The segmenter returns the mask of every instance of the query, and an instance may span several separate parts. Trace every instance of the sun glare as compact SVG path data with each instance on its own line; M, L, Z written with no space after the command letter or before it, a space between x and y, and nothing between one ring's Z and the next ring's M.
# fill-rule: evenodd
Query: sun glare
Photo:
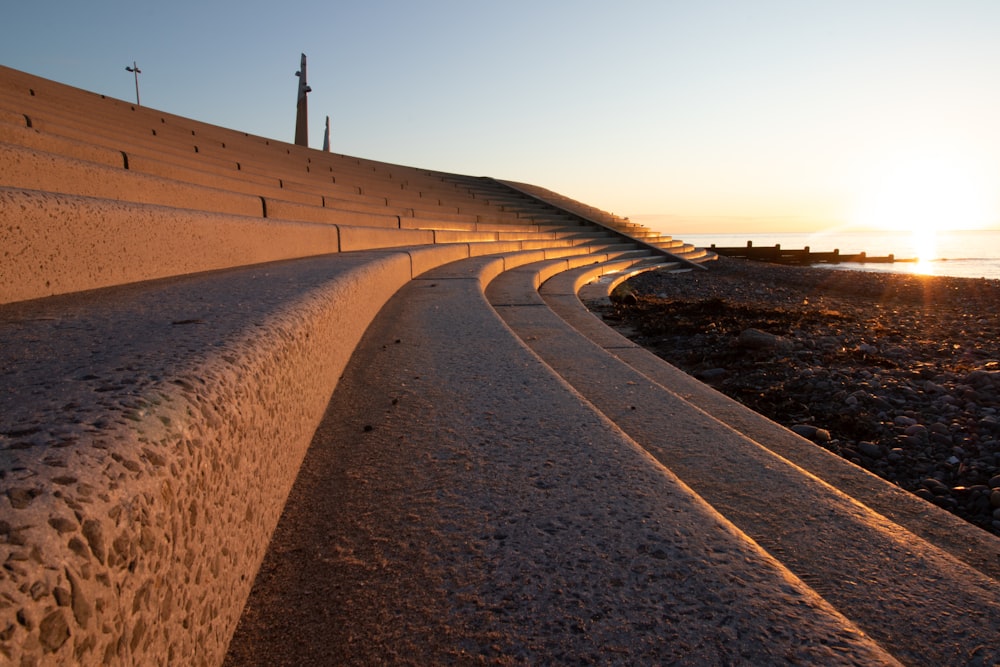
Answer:
M922 274L934 274L934 265L933 260L938 259L937 238L937 232L933 229L912 230L912 239L917 261L914 267L914 272Z
M900 231L931 232L950 230L981 229L989 225L991 221L987 193L976 173L958 160L939 157L925 157L900 161L872 174L855 214L854 225L865 228Z
M983 229L991 225L994 216L985 182L971 166L962 160L938 154L898 160L872 172L855 209L852 222L854 227L892 231L909 231L919 260L916 271L928 273L932 271L930 260L937 259L937 238L939 234L957 230Z

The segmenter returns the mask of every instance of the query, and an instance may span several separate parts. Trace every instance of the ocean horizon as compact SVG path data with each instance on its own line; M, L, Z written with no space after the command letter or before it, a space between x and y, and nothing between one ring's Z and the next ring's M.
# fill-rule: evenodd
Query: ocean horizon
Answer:
M757 247L772 247L777 244L786 249L800 249L808 247L814 252L829 252L838 249L842 255L865 252L870 257L892 255L899 260L919 258L920 262L900 261L889 264L842 263L838 265L820 265L831 267L857 270L973 278L1000 279L1000 230L976 230L939 232L931 236L921 236L905 231L825 231L816 232L728 233L700 234L672 234L673 237L699 247L709 248L713 244L719 247L745 247L749 240Z

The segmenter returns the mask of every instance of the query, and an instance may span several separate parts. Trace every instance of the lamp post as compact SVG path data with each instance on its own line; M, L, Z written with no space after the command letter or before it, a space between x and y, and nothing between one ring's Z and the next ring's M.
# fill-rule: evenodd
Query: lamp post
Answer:
M126 71L133 72L135 79L135 84L136 94L137 106L141 106L139 96L138 74L142 72L137 66L136 61L133 61L133 67L126 66Z

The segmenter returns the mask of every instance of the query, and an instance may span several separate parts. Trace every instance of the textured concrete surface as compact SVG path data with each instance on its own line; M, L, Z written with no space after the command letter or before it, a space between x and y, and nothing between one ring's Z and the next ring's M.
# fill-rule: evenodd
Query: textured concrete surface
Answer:
M348 659L411 662L661 661L679 664L816 662L882 664L892 659L538 362L486 305L481 290L494 276L543 259L550 274L635 249L610 233L587 231L569 216L493 188L494 203L468 193L463 184L484 181L312 151L109 99L0 67L0 118L14 127L0 136L0 197L0 315L0 656L16 664L218 664L309 439L322 457L299 478L308 484L299 550L262 571L263 580L292 563L300 597L261 615L275 644L250 653L272 664L300 657L327 665L329 652ZM371 346L355 356L354 387L341 392L345 406L312 437L325 403L368 323L397 288L424 274L384 316ZM281 651L293 637L310 653ZM326 253L369 248L380 251L332 255ZM113 287L173 275L186 277ZM313 259L258 264L303 255Z
M524 210L533 210L539 207L555 207L577 218L601 224L641 243L648 247L661 250L674 261L680 261L691 268L705 270L703 263L716 259L714 253L675 240L670 237L634 224L625 219L612 215L539 186L507 181L477 179L474 186L466 176L465 181L474 187L480 195L506 202L513 207ZM521 199L511 195L511 191L520 193Z
M467 242L476 242L493 241L498 240L498 234L494 232L470 231L444 230L433 230L433 238L436 243ZM524 234L522 238L530 237L530 234Z
M0 143L0 184L9 187L23 188L191 209L197 203L198 210L254 217L263 216L263 204L259 197L180 182L65 157L55 154Z
M538 362L484 303L481 284L496 272L496 259L464 261L431 272L405 287L377 317L350 364L312 444L227 657L231 665L616 663L621 664L891 664L891 658L719 515Z
M291 202L273 199L266 199L266 216L270 218L286 219L313 222L324 224L340 224L380 228L399 229L399 216L385 211L381 213L375 213L366 211L308 206Z
M406 252L370 255L342 255L281 263L3 306L0 316L0 449L4 462L0 484L0 654L12 664L216 664L224 652L268 540L306 448L340 374L368 322L394 291L410 279L410 260Z
M281 222L42 192L0 187L0 304L182 274L340 251L338 228L327 225Z
M345 251L366 250L383 247L391 247L434 243L434 232L429 230L395 229L383 229L376 227L368 227L348 225L341 227L341 249Z
M498 312L529 347L598 409L712 505L901 661L916 664L992 664L1000 661L1000 646L993 641L1000 635L1000 595L994 579L914 535L792 463L723 424L624 363L575 330L540 302L531 270L546 271L546 262L498 276L487 293Z
M814 444L688 375L611 329L585 307L576 294L581 271L569 271L546 282L540 290L545 303L576 330L650 379L720 421L842 491L923 539L990 577L1000 582L1000 540L978 528Z
M34 128L25 127L23 115L19 125L13 125L0 121L0 142L57 154L111 167L122 168L125 164L125 159L121 151L99 146L84 142L65 138L41 132Z
M27 126L27 117L22 113L12 110L0 108L0 122L13 127L26 128Z
M0 264L0 303L5 303L170 276L343 251L366 250L469 240L469 234L443 234L430 230L372 228L243 217L28 190L0 187L0 244L3 260ZM527 238L516 242L482 242L482 233L472 232L476 254L515 251L527 246L564 245L567 253L581 252L566 242L533 239L527 232L518 235Z
M172 158L168 161L159 156L148 156L137 153L130 149L125 154L127 170L182 182L192 183L218 189L273 199L279 199L316 207L323 207L323 195L317 192L283 187L280 178L272 178L266 183L261 179L247 178L248 175L228 164L224 171L211 169L202 163L186 164L184 160Z

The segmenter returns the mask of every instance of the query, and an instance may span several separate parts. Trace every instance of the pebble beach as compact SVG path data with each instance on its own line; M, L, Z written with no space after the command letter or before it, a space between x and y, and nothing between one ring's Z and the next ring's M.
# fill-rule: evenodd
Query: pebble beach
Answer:
M722 257L706 271L641 274L618 289L611 305L598 309L606 322L662 358L755 410L858 465L994 534L1000 534L1000 281L777 265Z

